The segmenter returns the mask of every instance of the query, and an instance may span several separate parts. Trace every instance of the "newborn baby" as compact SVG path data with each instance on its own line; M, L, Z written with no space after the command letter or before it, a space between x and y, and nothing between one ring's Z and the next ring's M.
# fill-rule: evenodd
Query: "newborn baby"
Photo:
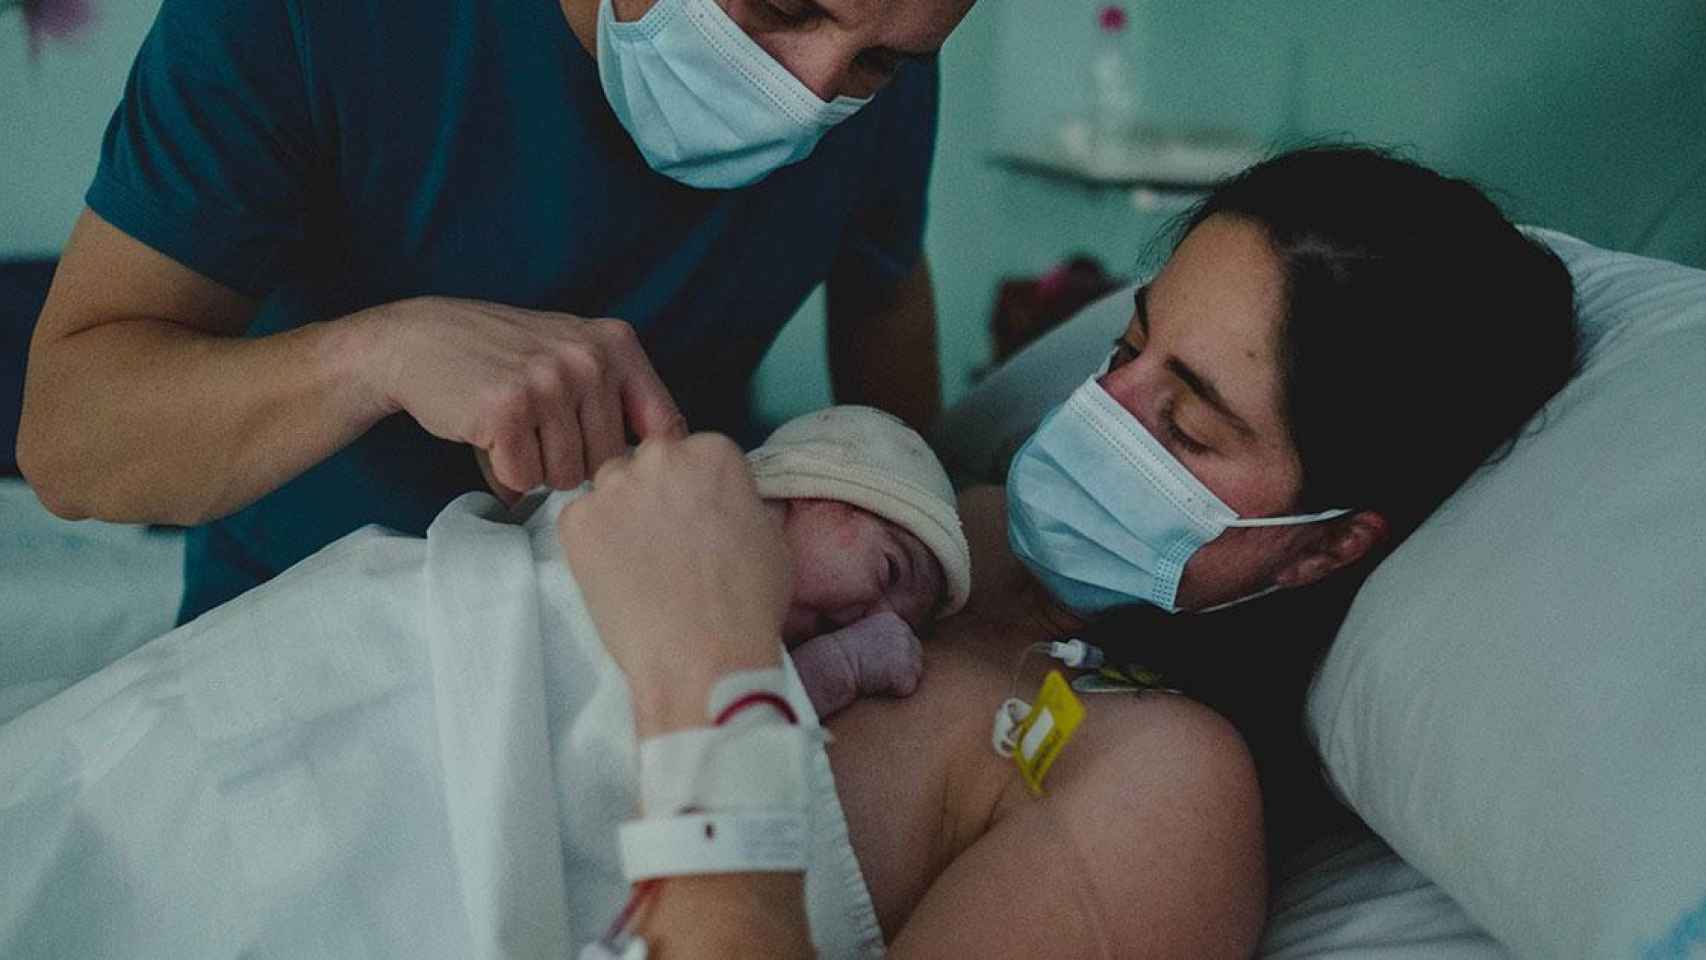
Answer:
M933 620L960 609L970 592L970 553L958 519L954 491L943 467L918 434L890 415L868 407L840 406L799 417L781 426L748 457L759 492L781 521L793 571L791 602L782 635L820 720L866 694L910 695L924 670L918 635Z

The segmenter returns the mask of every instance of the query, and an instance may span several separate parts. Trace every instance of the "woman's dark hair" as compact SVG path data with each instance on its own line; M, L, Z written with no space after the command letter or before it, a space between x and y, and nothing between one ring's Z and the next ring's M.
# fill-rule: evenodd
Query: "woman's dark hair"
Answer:
M1280 346L1285 412L1303 467L1302 511L1344 507L1375 510L1386 517L1396 545L1481 465L1500 450L1574 371L1576 347L1573 281L1551 249L1521 233L1476 186L1367 147L1320 146L1283 153L1223 182L1185 218L1185 234L1213 215L1235 216L1262 227L1283 268L1285 304Z
M1285 285L1280 347L1285 415L1304 470L1299 512L1341 507L1376 510L1387 519L1391 546L1406 537L1479 466L1502 451L1575 369L1576 337L1573 282L1551 250L1517 230L1478 188L1375 149L1338 145L1304 148L1265 161L1224 182L1183 218L1180 239L1213 215L1232 215L1261 227L1280 261ZM1089 626L1084 637L1106 650L1112 663L1140 665L1228 717L1243 734L1256 761L1268 817L1271 865L1350 815L1331 800L1305 732L1303 710L1309 684L1373 561L1314 585L1207 615L1170 615L1146 605L1116 609Z

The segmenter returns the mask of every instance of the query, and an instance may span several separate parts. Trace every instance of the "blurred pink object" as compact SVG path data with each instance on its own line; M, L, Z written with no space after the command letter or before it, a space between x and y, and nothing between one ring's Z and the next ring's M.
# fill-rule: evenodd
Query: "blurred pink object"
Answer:
M803 686L821 722L862 696L880 695L905 698L916 690L924 669L921 643L909 625L892 611L883 611L836 631L805 641L789 651Z
M93 11L89 0L15 0L15 3L0 5L0 8L22 7L31 59L38 57L45 42L49 38L60 41L69 39L87 27L93 20Z
M1098 15L1098 24L1102 30L1111 33L1116 33L1124 30L1128 23L1128 16L1124 8L1117 4L1108 4L1101 8Z

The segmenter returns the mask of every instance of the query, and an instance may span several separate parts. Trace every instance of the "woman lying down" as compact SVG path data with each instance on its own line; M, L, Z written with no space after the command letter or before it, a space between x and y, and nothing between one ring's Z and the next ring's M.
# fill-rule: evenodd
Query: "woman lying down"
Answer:
M1194 214L1166 267L1136 295L1130 323L1109 357L1036 432L1014 460L1007 485L960 496L977 584L961 613L935 623L919 680L909 637L966 597L967 569L940 487L907 479L938 474L900 456L916 438L874 445L888 500L767 486L763 455L750 464L722 438L652 441L601 469L588 494L555 495L517 526L481 494L454 501L421 541L370 530L349 536L258 589L165 636L0 729L0 955L124 956L706 956L903 956L1245 956L1254 949L1265 906L1264 819L1252 758L1232 725L1186 696L1097 697L1035 794L991 744L993 714L1007 696L1036 691L1040 671L1014 678L1017 651L1120 615L1130 604L1204 614L1148 623L1146 643L1228 615L1208 611L1279 588L1292 595L1363 574L1521 425L1569 373L1574 337L1569 275L1470 186L1364 150L1316 150L1276 157L1223 186ZM826 745L806 685L830 708L861 687L905 692L908 699L861 698L834 716ZM1297 630L1266 622L1240 653L1297 642ZM780 478L808 473L792 455L768 464ZM849 425L804 425L802 446ZM794 671L777 640L799 641Z
M799 808L799 824L759 825L788 863L795 886L803 866L811 941L824 956L879 955L947 865L1023 801L989 746L989 708L958 716L857 724L830 756L810 729L859 693L912 693L924 666L915 632L965 603L971 563L947 477L919 436L885 413L847 406L790 422L748 458L742 497L688 485L706 472L738 473L701 442L635 459L683 479L643 493L617 484L601 513L632 512L644 528L580 533L605 570L646 572L632 601L644 612L690 611L690 627L607 652L562 554L571 526L558 518L575 494L554 494L518 526L481 493L453 502L420 540L370 528L339 541L274 581L159 639L0 730L0 848L7 851L0 933L5 956L566 956L603 934L631 891L624 869L669 873L708 865L671 862L670 838L625 865L617 826L691 805L708 811ZM706 763L689 742L649 755L635 741L673 726L704 727L733 702L709 702L706 685L737 665L760 699L728 725L783 755L729 760L751 783L662 769ZM906 935L922 948L954 952L966 942L958 912L997 892L963 866ZM747 628L718 614L724 597L760 600L770 643L734 644ZM662 703L633 703L619 660L655 657ZM711 521L749 520L778 542L750 544L751 530L708 536L700 554L693 536ZM1041 880L1066 849L1047 842L1022 863ZM716 922L690 924L662 957L710 940ZM623 540L663 546L662 555L628 562ZM1052 926L1075 910L1036 903L1036 920ZM663 911L686 880L662 886L648 910ZM856 803L852 840L836 789ZM791 673L773 645L778 635L794 646ZM790 596L762 579L789 569ZM1076 869L1112 868L1101 855L1085 857ZM710 860L722 873L747 864ZM1252 852L1258 826L1242 824Z

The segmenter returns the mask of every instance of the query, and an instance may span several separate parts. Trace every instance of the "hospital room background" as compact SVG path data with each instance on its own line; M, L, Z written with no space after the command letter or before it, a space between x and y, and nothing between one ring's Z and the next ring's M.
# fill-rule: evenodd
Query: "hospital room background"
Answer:
M1074 255L1094 258L1114 277L1133 278L1161 255L1160 232L1197 194L1180 180L1098 175L1072 160L1091 104L1092 66L1114 49L1126 63L1137 118L1155 141L1195 145L1176 166L1203 172L1217 156L1333 137L1378 143L1487 188L1514 219L1571 234L1596 246L1706 269L1706 0L1315 0L1300 4L1229 0L1123 0L1128 27L1111 39L1098 22L1109 0L980 0L941 53L941 112L926 239L938 308L943 400L950 405L993 379L996 308ZM1503 628L1428 633L1427 640L1460 640L1453 658L1407 653L1403 632L1369 633L1359 669L1385 669L1398 685L1344 683L1336 775L1360 758L1368 769L1359 813L1396 809L1389 823L1422 830L1459 813L1456 832L1382 834L1463 903L1479 924L1520 947L1515 956L1589 956L1589 936L1639 914L1643 937L1673 931L1642 956L1706 957L1699 757L1625 776L1649 745L1706 742L1706 662L1698 651L1706 617L1696 582L1681 600L1654 591L1706 568L1700 413L1706 402L1697 351L1706 347L1706 275L1564 243L1572 268L1597 277L1586 327L1597 337L1603 396L1575 403L1558 436L1585 438L1581 448L1512 465L1503 501L1489 484L1479 519L1551 566L1590 569L1573 611L1506 615ZM28 332L94 170L101 135L160 0L85 0L91 22L32 51L19 4L0 0L0 724L169 627L181 584L182 534L55 519L39 508L11 465ZM1405 735L1440 734L1434 745L1494 745L1473 723L1484 648L1547 677L1558 622L1609 607L1587 588L1613 590L1636 610L1614 645L1586 636L1572 653L1593 689L1525 682L1512 688L1556 713L1596 704L1594 721L1553 738L1593 744L1606 793L1594 793L1571 752L1567 773L1540 778L1527 795L1586 794L1590 818L1551 817L1547 829L1579 840L1553 862L1521 844L1464 843L1482 819L1515 826L1498 836L1525 842L1531 817L1475 788L1508 775L1506 763L1437 749L1425 761L1468 772L1431 793L1413 784ZM1507 956L1392 851L1362 847L1318 873L1279 890L1264 960L1321 957L1320 929L1351 943L1358 925L1389 933L1397 950L1336 953L1490 960ZM753 387L758 418L772 424L829 402L821 290L805 304L771 349ZM1453 585L1447 606L1493 622L1503 607L1466 605L1464 570L1522 571L1502 556L1475 568L1474 544L1456 543L1427 575ZM1549 502L1569 519L1525 542L1519 533L1549 518L1525 506L1535 485L1569 474ZM1605 815L1674 800L1670 814L1630 815L1622 845L1600 839ZM1614 408L1612 368L1634 355L1638 407ZM1626 896L1620 900L1570 870L1581 863L1615 873ZM1624 437L1655 438L1644 462L1607 448ZM1570 433L1591 410L1609 411L1603 431ZM1555 631L1516 654L1530 622ZM1600 577L1604 557L1642 576ZM1457 806L1412 800L1460 793L1475 801ZM1512 728L1547 733L1512 708ZM1539 919L1583 916L1577 932ZM1505 873L1483 869L1486 856L1516 865ZM1669 712L1646 711L1658 686ZM1645 485L1625 482L1638 461ZM1642 310L1655 322L1630 334ZM1594 496L1573 513L1558 505Z
M1315 137L1346 136L1400 147L1418 159L1483 183L1520 220L1544 224L1608 247L1706 266L1706 10L1699 0L1444 2L1321 0L1306 4L1129 0L1130 25L1120 37L1143 121L1164 133L1225 130L1266 146ZM1097 50L1099 0L981 0L943 50L941 118L927 237L939 309L944 399L952 404L991 357L990 314L1001 278L1042 274L1065 256L1087 252L1117 274L1133 271L1152 237L1189 194L1147 192L1036 174L997 162L1005 152L1060 140L1060 131L1090 108L1089 64ZM0 25L0 260L51 258L68 233L94 169L101 132L118 97L131 58L159 5L153 0L89 0L94 20L84 32L30 56L20 15L8 9ZM756 383L757 410L771 423L829 400L820 297L813 298L775 344Z

